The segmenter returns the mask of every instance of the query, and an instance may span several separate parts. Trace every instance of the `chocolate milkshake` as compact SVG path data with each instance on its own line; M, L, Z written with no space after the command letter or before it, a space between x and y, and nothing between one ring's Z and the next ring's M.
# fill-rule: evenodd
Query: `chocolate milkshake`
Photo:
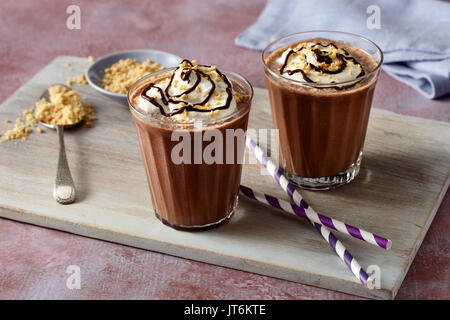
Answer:
M253 94L251 85L239 75L227 72L222 73L214 66L197 65L194 61L183 60L177 68L166 69L143 78L130 89L128 96L130 108L136 127L146 171L155 214L163 223L177 229L186 230L198 230L216 226L230 219L237 204L237 197L240 181L248 118ZM211 152L212 143L216 143L215 151Z
M329 189L352 181L358 175L374 90L382 60L382 53L376 45L366 39L346 33L334 32L306 32L292 35L270 44L263 53L263 57L274 125L279 131L280 142L279 152L280 166L290 180L299 187L310 189Z

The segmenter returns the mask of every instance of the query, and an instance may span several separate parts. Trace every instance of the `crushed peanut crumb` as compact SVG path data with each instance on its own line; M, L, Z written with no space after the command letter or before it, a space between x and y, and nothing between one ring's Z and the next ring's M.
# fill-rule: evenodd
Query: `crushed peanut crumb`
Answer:
M187 61L183 60L181 64L180 63L180 68L187 68L191 67ZM194 64L193 62L192 64Z
M248 95L244 95L236 92L234 96L236 102L239 103L249 98Z
M70 79L66 81L66 85L70 86L74 83L75 83L79 85L84 85L88 84L85 74L82 74L82 75L70 78Z
M88 60L91 62L94 62L95 60L93 56L88 56Z
M72 72L73 70L72 63L70 62L66 62L65 61L64 66L66 66L69 71Z
M135 60L129 59L120 60L104 70L104 76L102 80L102 84L103 88L109 91L117 93L126 94L132 85L139 79L148 74L164 69L164 67L158 63L154 62L149 59L141 63Z
M33 108L31 108L23 111L23 116L25 117L26 123L31 125L34 126L37 124L37 120L34 115Z
M73 71L72 63L70 62L64 62L64 66L68 68L67 69L71 72Z
M15 139L20 139L25 140L28 134L32 132L32 127L36 126L37 121L34 119L32 109L28 109L23 111L24 120L21 118L17 118L15 124L13 128L3 133L0 138L0 142L8 141ZM7 122L11 124L11 121Z
M84 105L83 120L85 123L86 127L90 128L92 125L92 121L97 119L93 105L86 105L85 107Z

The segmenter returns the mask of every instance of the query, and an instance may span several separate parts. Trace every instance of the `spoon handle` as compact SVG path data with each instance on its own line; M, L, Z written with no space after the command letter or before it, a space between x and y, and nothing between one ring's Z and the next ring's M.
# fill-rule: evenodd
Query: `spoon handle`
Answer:
M61 204L69 204L75 201L75 188L68 164L65 150L64 137L64 127L57 124L56 128L59 139L59 155L57 173L54 185L53 195L56 201Z

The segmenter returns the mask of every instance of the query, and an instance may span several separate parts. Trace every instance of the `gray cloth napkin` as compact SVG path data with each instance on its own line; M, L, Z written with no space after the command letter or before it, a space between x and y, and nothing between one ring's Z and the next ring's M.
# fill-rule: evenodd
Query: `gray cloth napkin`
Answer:
M262 50L271 42L279 38L292 33L311 30L322 30L345 31L363 35L378 44L384 53L384 61L383 70L397 79L414 88L428 98L433 99L450 93L450 4L441 1L429 0L339 0L269 0L264 10L255 24L250 27L236 38L235 43L240 46L256 50ZM380 10L380 28L369 29L367 19L372 27L374 12L367 8L375 4Z

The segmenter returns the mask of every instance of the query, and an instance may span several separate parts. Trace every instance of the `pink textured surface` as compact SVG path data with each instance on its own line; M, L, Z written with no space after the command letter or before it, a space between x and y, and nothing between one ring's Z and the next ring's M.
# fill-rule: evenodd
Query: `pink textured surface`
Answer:
M81 30L66 30L66 8L72 2L3 0L0 4L0 81L0 101L4 100L55 57L59 55L101 56L114 51L141 48L150 48L164 50L207 64L216 64L225 69L238 71L245 76L257 87L266 87L260 53L234 46L234 37L255 21L265 4L263 0L241 1L236 0L194 1L156 1L146 2L76 1L81 9L82 21ZM7 220L0 218L0 299L57 298L76 299L80 298L221 299L356 299L350 295L216 266L78 236ZM450 299L449 280L449 247L450 197L448 192L397 296L400 299ZM400 113L450 122L450 96L434 101L427 100L413 90L382 73L374 100L374 107L387 109ZM66 289L66 267L77 264L81 269L82 290Z

